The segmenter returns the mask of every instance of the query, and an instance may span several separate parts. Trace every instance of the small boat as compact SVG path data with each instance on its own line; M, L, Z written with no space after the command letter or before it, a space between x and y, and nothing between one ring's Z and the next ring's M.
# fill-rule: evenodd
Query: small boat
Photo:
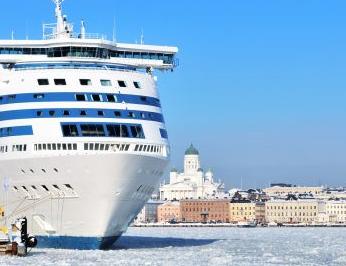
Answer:
M245 228L256 227L257 225L255 222L251 221L240 221L242 222L238 222L237 227Z

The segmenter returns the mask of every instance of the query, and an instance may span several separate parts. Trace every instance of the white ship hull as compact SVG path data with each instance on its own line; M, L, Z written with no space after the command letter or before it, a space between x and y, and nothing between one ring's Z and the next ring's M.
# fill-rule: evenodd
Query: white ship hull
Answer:
M50 173L35 175L24 180L20 177L9 180L11 187L15 186L20 189L23 185L29 189L33 186L37 188L43 185L50 187L57 185L62 191L48 192L38 188L34 195L30 192L31 198L23 199L23 191L16 191L12 189L7 192L7 212L15 214L17 210L21 216L27 216L29 223L29 230L34 234L41 237L41 246L61 247L96 248L108 248L124 232L148 199L156 186L160 175L167 164L167 160L151 156L142 156L127 154L101 154L96 155L89 155L69 156L34 159L8 161L0 163L0 176L17 176L9 169L17 169L19 163L23 169L27 166L38 165L44 169L50 169ZM64 184L69 184L73 189L73 193L62 192ZM59 164L61 170L57 174L53 169Z
M27 216L30 233L39 236L39 245L66 248L108 248L126 229L152 194L168 162L170 155L169 143L157 88L157 79L154 75L155 69L172 70L176 65L175 55L179 49L175 47L140 44L117 43L86 33L85 24L81 24L80 34L74 34L72 26L62 14L62 0L55 0L57 24L44 26L44 40L0 40L0 178L2 185L0 191L0 207L5 207L5 217L0 217L0 227L4 221L8 225L18 217Z

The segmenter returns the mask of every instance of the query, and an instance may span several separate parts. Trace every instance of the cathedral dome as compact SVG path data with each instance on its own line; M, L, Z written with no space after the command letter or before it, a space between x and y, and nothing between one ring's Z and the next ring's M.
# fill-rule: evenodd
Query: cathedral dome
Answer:
M191 144L189 148L185 151L185 155L199 155L199 151Z

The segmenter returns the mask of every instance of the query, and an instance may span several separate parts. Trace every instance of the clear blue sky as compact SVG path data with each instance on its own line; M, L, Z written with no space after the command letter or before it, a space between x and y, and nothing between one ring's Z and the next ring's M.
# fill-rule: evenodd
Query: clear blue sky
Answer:
M181 168L184 149L192 142L201 152L203 168L212 167L216 176L222 178L228 187L239 186L241 175L245 186L252 187L263 186L275 181L310 184L346 185L346 28L346 1L290 0L259 1L254 0L222 1L165 1L65 0L64 11L79 29L79 19L85 19L88 31L104 33L111 37L114 16L117 24L117 40L124 42L133 42L139 39L143 28L145 43L175 45L180 48L180 66L172 73L159 73L159 89L161 94L165 117L173 150L172 165ZM1 3L1 17L0 38L8 38L14 28L16 38L24 38L26 34L31 38L41 37L41 22L54 22L54 7L50 0L14 0Z

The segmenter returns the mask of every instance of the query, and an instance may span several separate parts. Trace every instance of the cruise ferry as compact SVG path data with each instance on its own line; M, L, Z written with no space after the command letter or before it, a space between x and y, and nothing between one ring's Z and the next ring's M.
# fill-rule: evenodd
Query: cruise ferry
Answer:
M108 249L127 228L152 194L169 161L170 149L159 97L156 78L153 74L155 70L173 70L177 63L176 57L177 47L139 44L119 43L94 34L88 34L83 21L77 34L73 30L73 26L62 12L62 0L53 0L55 7L56 24L44 25L43 40L0 40L0 157L1 199L6 208L4 220L9 223L18 217L26 216L28 220L28 230L37 236L41 247Z

